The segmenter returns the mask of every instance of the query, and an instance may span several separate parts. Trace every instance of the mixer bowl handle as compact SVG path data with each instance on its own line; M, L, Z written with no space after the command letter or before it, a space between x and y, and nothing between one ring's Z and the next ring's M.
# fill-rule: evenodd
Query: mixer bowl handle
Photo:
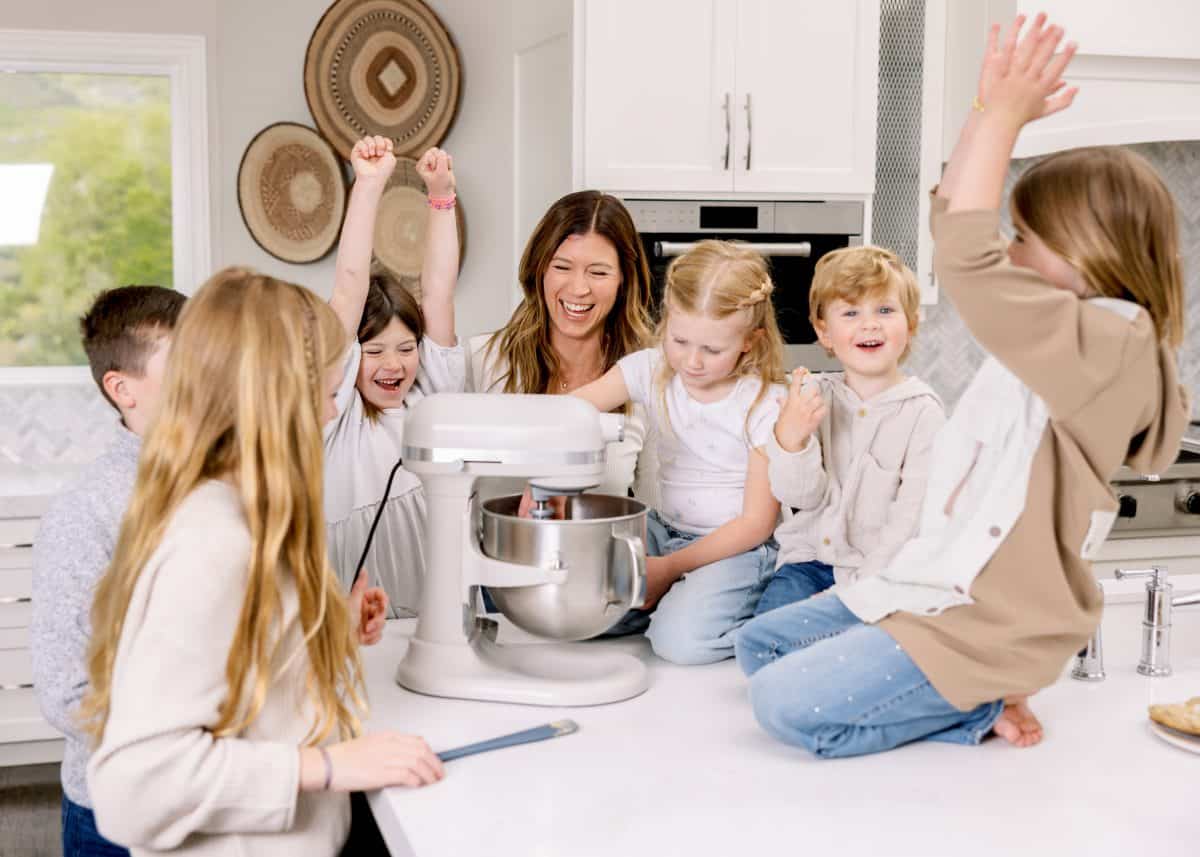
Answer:
M630 586L627 598L623 597L614 598L610 595L609 605L623 605L627 608L640 608L645 602L647 585L645 547L642 538L614 532L613 538L625 546L629 554L630 580Z

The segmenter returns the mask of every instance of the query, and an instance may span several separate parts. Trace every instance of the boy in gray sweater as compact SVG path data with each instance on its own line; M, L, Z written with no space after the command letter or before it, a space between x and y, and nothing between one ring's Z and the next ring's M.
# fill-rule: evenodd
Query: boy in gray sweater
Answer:
M155 411L172 331L185 299L181 293L157 286L128 286L102 292L81 320L82 339L92 374L103 395L121 415L117 435L110 447L84 470L74 484L57 497L44 516L34 546L33 599L31 646L34 684L43 716L66 736L62 767L63 805L63 852L66 857L128 855L126 850L104 839L96 830L85 774L91 745L73 717L87 687L86 657L90 634L90 612L94 587L109 565L122 519L135 481L141 439Z

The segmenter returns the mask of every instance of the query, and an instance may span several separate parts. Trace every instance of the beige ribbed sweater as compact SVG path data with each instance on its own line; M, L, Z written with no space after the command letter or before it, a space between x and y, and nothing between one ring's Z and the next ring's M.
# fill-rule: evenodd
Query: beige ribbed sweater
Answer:
M295 586L286 574L282 580L283 641L261 715L238 737L215 738L211 732L227 690L225 665L242 606L251 546L249 532L235 488L222 481L209 481L192 492L173 515L160 544L138 579L128 610L115 661L110 713L103 737L88 766L88 783L101 833L142 856L168 852L193 857L223 855L242 857L322 857L339 854L349 828L349 801L345 793L299 793L299 747L314 719L304 688L308 661L303 649Z
M973 603L955 607L933 617L897 612L878 623L901 644L948 702L965 711L983 702L1034 692L1053 683L1099 622L1102 602L1089 562L1081 557L1095 512L1113 512L1117 504L1108 480L1124 462L1144 474L1163 471L1176 457L1189 412L1172 351L1159 341L1147 312L1139 309L1132 320L1046 284L1036 273L1009 264L996 210L947 213L944 200L935 198L932 222L938 279L977 341L1044 401L1050 417L1032 464L1024 511L970 588Z

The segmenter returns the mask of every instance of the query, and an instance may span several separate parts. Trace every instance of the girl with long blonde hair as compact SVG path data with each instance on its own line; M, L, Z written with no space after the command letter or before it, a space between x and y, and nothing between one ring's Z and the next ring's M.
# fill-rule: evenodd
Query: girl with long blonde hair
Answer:
M708 240L673 261L667 270L658 334L659 346L627 355L599 380L574 392L604 412L633 401L645 409L659 457L658 490L661 502L648 521L647 608L630 612L610 633L645 632L658 656L680 664L711 663L733 655L733 632L750 617L775 565L776 549L772 536L780 508L770 490L764 452L784 395L783 346L771 298L773 285L764 257L735 243Z
M376 617L347 601L327 560L322 512L322 422L332 417L347 335L329 307L302 288L242 269L225 269L189 299L174 337L158 416L145 441L136 483L110 567L95 591L88 665L90 685L79 716L99 744L87 770L99 827L107 837L132 847L135 854L169 850L194 854L338 854L347 836L350 810L345 792L397 783L422 784L441 778L440 763L420 738L388 734L359 737L365 704L356 638L377 636Z

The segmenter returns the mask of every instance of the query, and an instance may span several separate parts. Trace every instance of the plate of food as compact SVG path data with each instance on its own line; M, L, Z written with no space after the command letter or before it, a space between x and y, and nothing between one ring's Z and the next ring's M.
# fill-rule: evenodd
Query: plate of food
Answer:
M1149 706L1150 727L1156 736L1178 748L1200 754L1200 697L1194 697L1183 703L1171 704L1158 704Z

